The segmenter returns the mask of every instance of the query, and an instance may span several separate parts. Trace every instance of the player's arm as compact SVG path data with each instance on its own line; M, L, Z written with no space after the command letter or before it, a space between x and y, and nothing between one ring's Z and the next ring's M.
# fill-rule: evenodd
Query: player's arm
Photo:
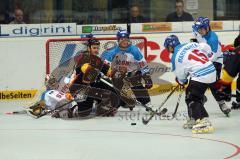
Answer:
M151 77L149 68L146 61L141 52L139 48L135 46L132 46L132 52L134 57L137 62L138 62L141 73L141 75L145 82L145 88L150 89L153 85L153 83Z

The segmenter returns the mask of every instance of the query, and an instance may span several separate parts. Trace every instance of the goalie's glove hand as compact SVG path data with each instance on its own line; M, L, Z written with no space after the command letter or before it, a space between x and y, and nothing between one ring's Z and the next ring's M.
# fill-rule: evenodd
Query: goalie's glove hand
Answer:
M176 76L175 80L182 88L186 87L184 86L188 84L188 79L178 79Z
M66 99L69 100L69 101L74 99L71 93L70 94L69 92L65 94Z
M152 79L151 78L150 73L144 73L146 74L142 75L143 80L144 78L145 84L145 88L147 89L151 89L153 85Z

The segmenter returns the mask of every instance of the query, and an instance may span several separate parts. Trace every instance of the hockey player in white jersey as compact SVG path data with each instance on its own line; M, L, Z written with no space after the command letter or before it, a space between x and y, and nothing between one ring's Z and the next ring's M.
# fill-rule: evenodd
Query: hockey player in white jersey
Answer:
M142 54L138 47L131 44L129 37L130 35L127 30L119 30L117 33L118 45L102 54L102 58L104 62L110 65L111 65L113 71L113 75L112 79L114 87L119 90L122 90L123 88L124 83L124 79L127 79L132 85L131 89L133 92L136 98L142 105L147 106L151 106L150 102L150 98L147 89L150 89L153 85L148 66L145 59ZM145 85L143 86L142 82L142 78L145 81ZM131 103L124 101L129 104L134 105L134 103Z
M208 44L211 48L213 54L210 60L212 61L215 68L216 68L217 78L218 79L220 79L221 72L223 61L223 54L221 50L221 47L217 34L211 30L210 26L210 22L208 18L206 17L198 17L192 26L193 30L194 37L198 43L204 43ZM217 92L217 89L212 86L210 88L213 95L215 99L218 103L221 110L227 117L231 110L227 105L226 105L223 99L221 99L221 98Z
M209 115L204 107L204 94L208 87L213 84L216 80L216 70L213 64L209 59L211 55L211 50L208 45L200 44L193 42L185 44L180 44L178 37L174 35L170 35L165 39L164 46L169 52L173 53L171 61L172 63L172 69L176 76L176 80L179 84L183 86L188 83L188 77L191 77L187 88L186 89L186 96L185 100L187 105L189 118L194 122L192 129L192 133L208 133L213 132L213 127L208 119Z
M27 113L32 116L32 117L37 118L43 114L47 111L51 111L54 110L58 111L58 108L62 108L60 109L64 111L62 111L57 113L58 115L58 117L65 118L69 118L74 117L74 114L71 109L76 103L73 102L74 97L70 93L59 90L59 84L54 77L49 78L51 79L47 79L46 84L46 86L47 90L41 94L41 98L39 102L35 103L34 105L27 108ZM64 89L65 91L67 86L68 87L70 80L68 82L65 79L65 85ZM85 100L83 95L81 98L78 94L77 99L78 97L78 101L81 100ZM53 112L53 117L55 117L54 114ZM61 106L65 105L64 106L64 107Z

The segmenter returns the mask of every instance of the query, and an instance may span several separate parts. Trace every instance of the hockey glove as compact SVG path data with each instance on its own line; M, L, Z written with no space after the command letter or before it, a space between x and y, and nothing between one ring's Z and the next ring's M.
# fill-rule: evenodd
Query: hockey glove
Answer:
M198 43L197 39L196 38L192 38L191 37L190 42L194 42Z
M231 82L230 84L225 82L221 80L218 80L214 85L214 86L217 90L217 94L219 97L220 98L223 100L227 101L231 101Z
M147 89L151 89L153 85L153 83L151 77L149 73L144 73L146 74L142 75L143 80L144 78L145 84L145 88Z
M175 79L178 84L182 87L184 87L187 83L188 85L188 79L181 79L181 80L176 77Z

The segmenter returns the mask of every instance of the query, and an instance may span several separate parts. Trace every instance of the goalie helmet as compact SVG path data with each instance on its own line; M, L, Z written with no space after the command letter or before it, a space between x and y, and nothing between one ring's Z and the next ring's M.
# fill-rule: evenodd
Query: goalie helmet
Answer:
M117 33L117 39L119 40L121 38L129 38L130 35L127 30L119 30Z
M194 31L197 31L197 33L199 29L203 28L207 30L210 26L210 20L206 17L198 17L194 23L192 27Z
M180 44L180 42L177 36L173 35L171 35L167 37L164 42L164 47L167 48L170 46L174 48L178 45Z
M99 39L98 41L96 38L90 38L87 42L87 46L89 47L93 45L100 45Z

